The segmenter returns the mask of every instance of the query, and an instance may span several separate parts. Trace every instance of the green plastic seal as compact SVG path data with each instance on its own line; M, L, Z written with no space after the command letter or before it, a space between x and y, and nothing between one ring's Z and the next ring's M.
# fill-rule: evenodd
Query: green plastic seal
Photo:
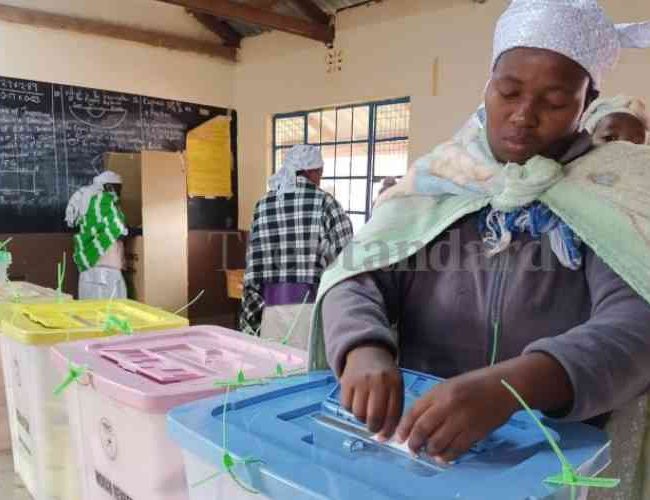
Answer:
M10 252L2 250L0 250L0 265L4 265L7 266L11 264L12 262L12 256Z

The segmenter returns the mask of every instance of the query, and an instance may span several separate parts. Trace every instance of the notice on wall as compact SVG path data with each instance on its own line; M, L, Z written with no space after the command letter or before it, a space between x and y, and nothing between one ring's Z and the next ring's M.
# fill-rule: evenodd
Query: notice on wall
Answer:
M186 142L188 169L188 196L193 197L204 197L209 198L224 197L229 198L233 196L231 171L233 164L230 130L230 117L224 116L219 116L208 121L188 133Z

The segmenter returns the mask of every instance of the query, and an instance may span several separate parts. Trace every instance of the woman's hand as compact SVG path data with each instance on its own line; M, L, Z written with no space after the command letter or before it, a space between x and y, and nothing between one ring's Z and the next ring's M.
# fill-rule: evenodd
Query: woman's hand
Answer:
M506 422L515 411L521 409L515 399L501 383L504 379L514 386L531 407L544 411L566 412L573 400L573 389L567 374L562 366L552 357L543 353L530 353L504 362L494 366L474 371L452 378L436 386L416 403L402 419L397 429L397 437L400 442L407 442L411 452L418 453L424 449L429 455L443 462L453 461L469 450L473 444L487 437L492 431Z
M344 408L353 413L356 418L367 424L369 430L374 433L379 433L381 438L388 439L393 435L401 417L403 400L403 388L402 377L392 354L385 348L377 346L359 346L348 353L344 370L341 379L341 402Z
M423 450L438 461L451 462L469 450L474 443L486 437L491 431L505 423L517 409L517 402L501 383L500 374L489 374L485 369L464 374L437 385L416 403L401 421L397 430L397 437L400 442L408 442L409 449L415 454Z

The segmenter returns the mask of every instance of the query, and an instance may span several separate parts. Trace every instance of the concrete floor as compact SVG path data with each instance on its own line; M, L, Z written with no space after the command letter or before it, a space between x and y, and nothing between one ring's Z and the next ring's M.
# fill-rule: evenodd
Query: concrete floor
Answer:
M18 477L14 474L12 457L10 451L0 451L0 499L5 500L31 500L31 497Z

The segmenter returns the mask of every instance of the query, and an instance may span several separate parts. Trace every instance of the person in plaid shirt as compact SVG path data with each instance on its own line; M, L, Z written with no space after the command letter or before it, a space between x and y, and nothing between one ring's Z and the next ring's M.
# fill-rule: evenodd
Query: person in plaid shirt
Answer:
M323 171L324 162L319 147L298 144L289 150L281 168L269 181L270 190L256 205L247 252L240 327L243 332L273 339L285 339L288 343L297 347L306 348L311 310L321 275L353 237L351 221L343 208L334 197L319 187Z

